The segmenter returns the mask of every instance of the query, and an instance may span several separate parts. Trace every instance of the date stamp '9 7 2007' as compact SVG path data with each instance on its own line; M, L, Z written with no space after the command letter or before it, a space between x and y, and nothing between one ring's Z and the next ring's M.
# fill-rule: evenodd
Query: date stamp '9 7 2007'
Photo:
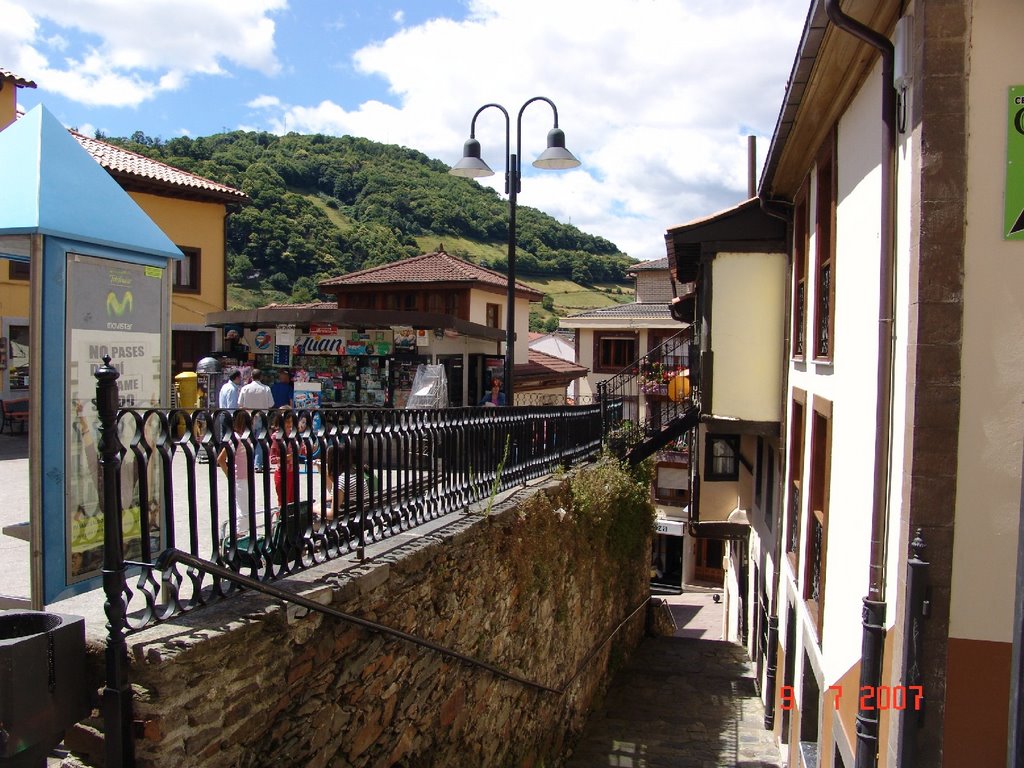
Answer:
M920 710L923 703L923 686L882 686L861 686L858 704L861 710ZM796 704L794 686L782 685L780 689L780 706L783 711L792 710ZM843 693L843 686L833 685L826 690L835 692L833 703L834 709L838 711Z

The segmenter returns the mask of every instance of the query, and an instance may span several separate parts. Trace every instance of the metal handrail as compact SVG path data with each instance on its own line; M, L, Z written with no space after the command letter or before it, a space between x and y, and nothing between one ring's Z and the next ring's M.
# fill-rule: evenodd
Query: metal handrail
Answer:
M564 695L584 670L591 660L650 600L649 594L598 643L594 645L588 653L579 663L574 673L561 686L553 687L499 668L490 663L401 630L347 613L297 594L289 592L274 585L244 576L230 569L176 549L165 549L154 564L126 561L126 565L146 568L167 569L178 563L232 582L242 587L331 616L381 634L387 635L487 671L498 677L516 682L524 686L560 696Z

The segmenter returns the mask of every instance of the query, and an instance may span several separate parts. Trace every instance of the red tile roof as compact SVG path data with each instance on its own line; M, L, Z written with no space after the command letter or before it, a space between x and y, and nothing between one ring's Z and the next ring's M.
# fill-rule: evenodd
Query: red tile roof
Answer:
M528 355L528 363L515 365L515 378L534 378L540 375L551 374L561 377L569 377L573 378L585 376L588 372L587 368L576 363L562 359L531 348Z
M176 192L184 196L205 199L215 199L222 202L246 203L250 201L246 194L232 187L221 184L94 138L89 138L71 129L70 132L89 153L116 179L127 187L145 191L159 190Z
M338 287L391 284L411 284L460 282L482 284L507 290L508 281L505 275L450 255L440 249L436 252L421 255L339 276L321 282L319 286ZM539 300L543 294L535 289L517 281L517 292L533 300Z
M10 79L14 80L16 87L31 88L36 88L37 86L35 82L25 79L6 69L0 67L0 80Z

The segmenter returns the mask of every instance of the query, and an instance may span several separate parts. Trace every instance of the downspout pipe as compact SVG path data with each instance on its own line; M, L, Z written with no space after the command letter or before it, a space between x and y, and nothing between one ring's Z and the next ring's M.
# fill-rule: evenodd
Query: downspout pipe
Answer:
M863 599L860 690L877 690L881 683L886 615L885 593L890 475L891 412L894 347L895 187L896 135L896 111L897 95L893 87L894 47L888 38L842 12L838 0L825 0L826 13L832 24L880 51L882 67L882 120L884 131L881 165L880 241L877 392L876 403L876 425L868 595ZM856 768L874 768L878 765L879 711L859 708L856 721ZM871 697L859 698L862 703Z

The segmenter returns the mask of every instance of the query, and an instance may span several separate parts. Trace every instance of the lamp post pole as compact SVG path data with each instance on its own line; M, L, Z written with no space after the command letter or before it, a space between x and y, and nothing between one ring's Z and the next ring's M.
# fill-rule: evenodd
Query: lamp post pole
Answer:
M527 106L536 101L544 101L551 107L554 117L554 124L547 137L547 148L532 165L546 169L564 169L579 166L580 162L565 147L564 133L558 126L557 108L551 100L542 96L536 96L527 100L519 110L517 118L515 153L511 151L510 131L511 123L509 113L502 105L495 103L485 104L476 111L472 118L470 138L465 142L463 158L451 168L450 174L472 178L493 175L493 170L481 159L479 142L475 137L476 118L486 109L493 107L501 111L505 119L505 191L509 198L508 244L507 268L506 347L503 377L507 405L514 405L514 383L513 379L515 355L516 237L517 196L521 186L521 150L522 116Z

